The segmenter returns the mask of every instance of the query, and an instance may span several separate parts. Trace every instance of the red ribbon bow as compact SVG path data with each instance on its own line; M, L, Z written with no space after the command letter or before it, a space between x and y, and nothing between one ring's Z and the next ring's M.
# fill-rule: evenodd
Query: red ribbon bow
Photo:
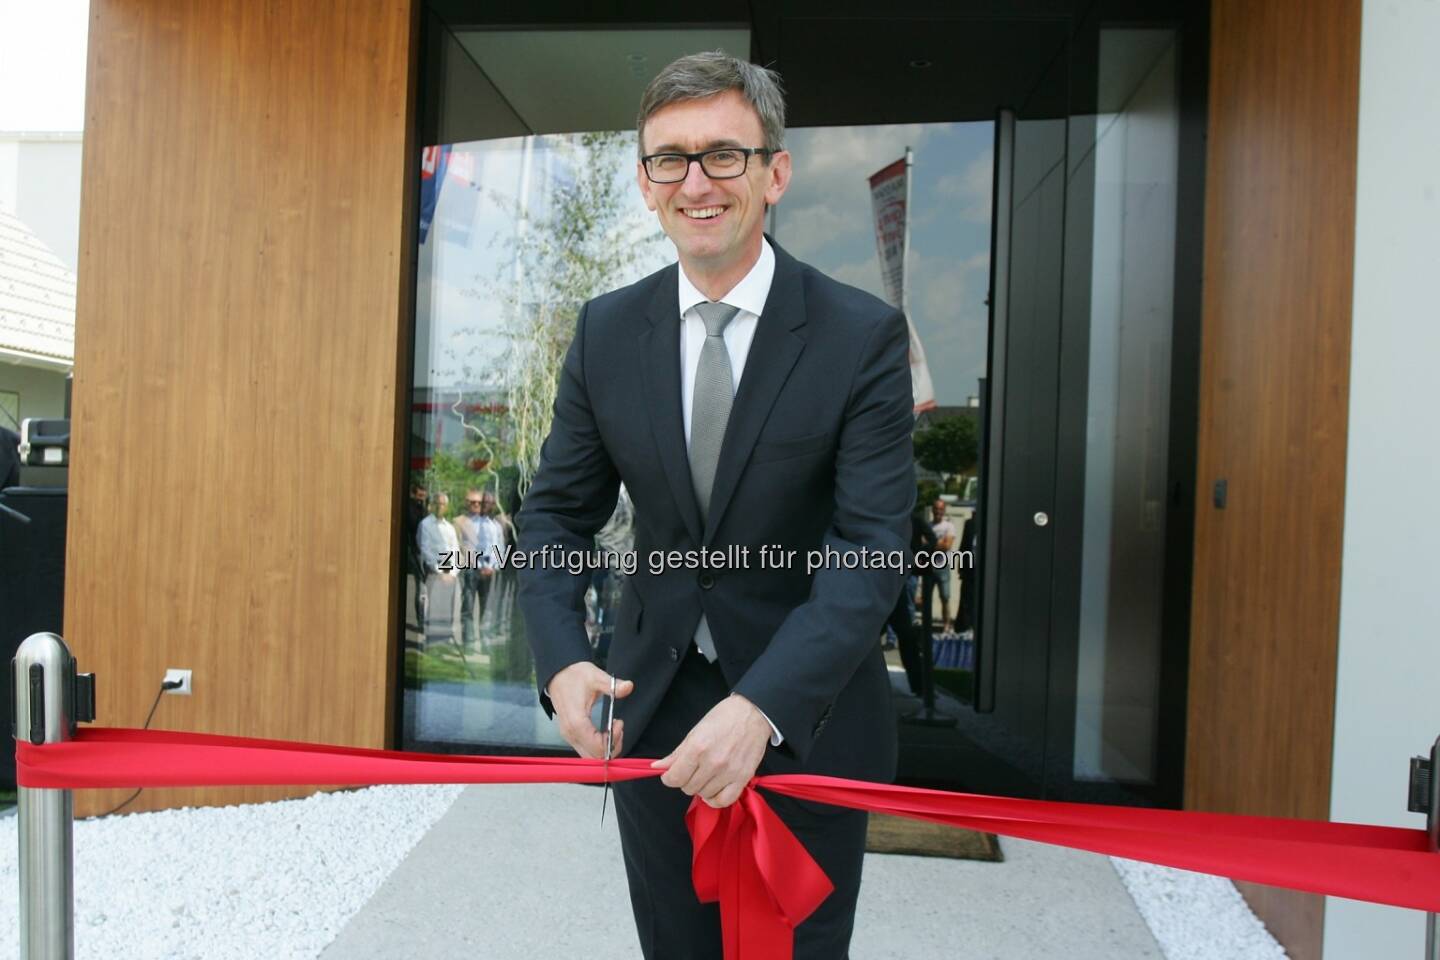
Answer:
M834 889L830 880L802 844L753 788L747 785L736 804L716 810L695 796L685 816L693 845L692 881L700 902L719 901L724 951L726 960L791 960L794 929L819 907Z

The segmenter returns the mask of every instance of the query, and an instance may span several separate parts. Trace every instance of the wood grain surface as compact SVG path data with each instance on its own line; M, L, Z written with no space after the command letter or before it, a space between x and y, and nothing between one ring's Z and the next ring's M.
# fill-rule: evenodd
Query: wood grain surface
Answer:
M387 747L395 691L396 586L403 358L408 353L412 203L415 17L412 0L250 3L242 0L91 0L86 100L65 631L82 669L97 673L98 723L140 727L168 667L193 670L193 695L162 698L151 727ZM308 788L147 789L126 811L263 800L314 792ZM74 804L80 817L109 809L130 791L81 791Z
M1346 449L1358 114L1360 0L1214 1L1212 11L1197 509L1187 737L1186 808L1324 819L1329 811ZM1297 960L1320 957L1322 898L1246 885L1251 904ZM1228 506L1212 506L1213 483L1228 483Z

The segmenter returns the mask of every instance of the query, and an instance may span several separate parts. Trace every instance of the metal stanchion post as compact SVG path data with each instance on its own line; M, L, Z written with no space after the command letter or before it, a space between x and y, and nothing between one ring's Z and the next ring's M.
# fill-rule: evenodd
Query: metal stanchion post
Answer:
M1412 812L1422 812L1427 814L1428 849L1433 853L1440 853L1440 776L1436 776L1440 759L1440 736L1431 747L1429 758L1413 757L1410 764L1409 799L1408 809ZM1426 913L1426 945L1424 957L1428 960L1440 960L1440 921L1435 913Z
M70 960L74 955L73 908L73 799L71 790L20 787L17 792L19 856L19 935L21 960ZM73 736L77 719L94 719L93 675L76 675L74 659L61 637L52 633L35 633L22 642L10 666L14 708L12 731L15 738L38 744L63 742Z

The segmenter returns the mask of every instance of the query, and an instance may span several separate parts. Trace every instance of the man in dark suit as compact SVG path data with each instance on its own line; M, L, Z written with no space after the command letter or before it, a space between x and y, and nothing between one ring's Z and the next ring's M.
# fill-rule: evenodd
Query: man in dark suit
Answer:
M652 960L703 960L722 956L717 906L697 901L691 882L691 847L682 817L694 796L717 808L732 804L755 773L811 772L886 782L895 776L896 730L879 630L901 591L913 500L912 407L906 323L900 312L793 259L761 233L764 211L784 194L792 169L783 145L784 105L774 73L714 52L683 58L662 70L645 92L640 111L639 188L679 252L679 264L584 304L561 374L551 431L519 516L519 548L533 556L546 547L589 550L624 481L633 503L638 570L626 583L608 663L619 681L615 743L625 755L656 758L663 777L615 785L615 799L637 927L644 955ZM596 699L610 690L610 676L594 665L584 630L583 597L588 578L553 564L521 572L520 603L535 656L542 704L578 754L600 758L606 742L589 717ZM796 960L839 960L847 955L861 873L867 817L861 812L765 796L831 878L836 890L796 932Z

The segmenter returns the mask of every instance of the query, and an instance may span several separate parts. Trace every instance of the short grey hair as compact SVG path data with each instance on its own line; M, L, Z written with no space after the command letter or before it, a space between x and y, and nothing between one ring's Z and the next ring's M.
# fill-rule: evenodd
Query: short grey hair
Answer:
M707 98L733 90L738 92L755 110L760 120L765 147L773 151L784 150L785 106L781 78L775 71L731 56L719 50L693 54L677 59L662 69L643 92L637 120L637 152L644 156L644 130L647 120L661 109L674 103Z

